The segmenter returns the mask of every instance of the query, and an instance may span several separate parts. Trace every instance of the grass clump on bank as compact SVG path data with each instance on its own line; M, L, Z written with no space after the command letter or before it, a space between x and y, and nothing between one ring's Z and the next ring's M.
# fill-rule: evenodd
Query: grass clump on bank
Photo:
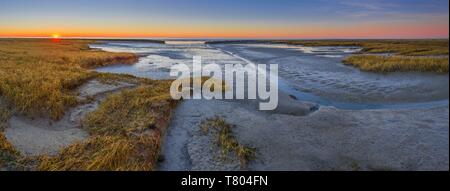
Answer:
M391 53L400 55L411 56L420 56L443 55L449 55L449 43L448 39L446 40L298 40L276 41L272 41L275 43L283 43L295 45L314 46L355 46L363 48L362 53Z
M284 43L308 46L357 46L363 48L361 52L364 55L353 55L345 59L344 63L348 65L352 65L357 67L364 71L377 72L408 72L412 71L427 72L448 73L449 59L448 61L449 47L449 40L318 40L310 41L284 41ZM391 55L367 55L367 53L382 53L393 54Z
M8 141L2 132L0 132L0 170L3 168L11 168L16 162L20 158L20 154L19 153Z
M361 47L362 49L360 53L365 55L353 55L344 61L346 64L353 65L360 68L365 71L378 72L416 71L423 72L429 72L448 73L449 39L437 39L427 40L422 40L259 40L217 41L207 42L210 44L233 43L280 43L284 44L308 46L314 47L321 46L333 46L356 47ZM370 54L386 54L388 55L379 56L367 55Z
M92 136L86 141L74 144L64 149L55 157L44 156L40 160L39 170L110 170L117 171L128 170L126 171L154 170L160 153L161 140L170 120L171 112L177 102L171 98L169 93L170 81L155 81L131 90L125 90L120 93L110 96L101 104L97 110L89 114L83 121L83 128L87 130Z
M5 104L0 99L0 170L3 168L9 168L14 161L16 161L19 157L19 153L11 144L6 138L3 133L4 129L6 128L6 124L10 118L11 114L9 110L7 109Z
M11 116L10 112L2 102L0 99L0 170L3 169L16 169L19 163L18 162L21 158L20 154L14 147L7 139L4 135L3 132L6 127L6 123L7 123Z
M392 53L407 56L421 56L444 55L449 55L449 40L392 40L390 41L381 41L379 42L375 41L371 41L360 43L363 48L363 52L370 53Z
M346 46L361 47L363 48L362 53L393 53L401 55L414 56L446 55L450 54L449 53L449 39L418 40L367 40L359 39L357 40L240 40L218 41L211 41L206 44L232 44L255 43L277 43L294 45L313 46Z
M155 134L149 134L136 137L116 136L96 136L92 137L86 141L74 144L62 150L57 156L53 157L45 156L40 158L39 170L54 171L117 171L132 171L153 170L158 155L153 152L159 148L159 137L155 137Z
M223 156L227 156L230 152L234 152L240 162L242 168L246 167L250 160L254 159L256 154L256 149L242 145L238 141L232 132L233 125L228 124L225 120L219 117L214 117L216 118L209 119L203 122L200 127L205 134L211 133L215 136L215 140L217 144L221 150Z
M177 102L171 98L169 90L171 81L155 81L151 84L142 86L132 90L125 90L118 94L109 96L100 106L97 110L88 115L83 121L83 125L91 134L98 135L124 135L141 134L148 130L157 131L161 131L165 129L165 125L169 119L171 111Z
M123 53L111 53L90 49L87 45L95 41L85 40L63 40L59 42L54 42L47 39L4 39L0 41L0 95L8 101L12 103L19 112L28 115L47 115L54 119L58 119L63 116L65 108L77 104L76 98L70 91L89 80L96 77L96 73L88 70L90 68L111 64L120 63L133 63L137 61L137 56L133 54Z
M347 58L342 62L348 65L352 65L357 67L364 71L379 72L406 72L413 71L428 72L449 73L449 61L448 57L446 58L419 57L392 56L361 55L355 55Z
M11 115L11 113L7 107L2 104L0 99L0 132L4 130L6 128L6 124L9 119L10 119Z

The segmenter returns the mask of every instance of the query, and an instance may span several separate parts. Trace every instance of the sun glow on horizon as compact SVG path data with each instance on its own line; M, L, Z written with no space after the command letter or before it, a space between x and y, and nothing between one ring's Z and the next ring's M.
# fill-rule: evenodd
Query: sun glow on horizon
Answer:
M53 33L51 38L52 42L59 43L61 41L61 37L58 33L54 33L54 35Z
M53 35L52 33L52 38L55 39L59 39L61 37L58 33L54 33Z
M131 1L114 1L89 0L67 1L46 0L31 4L25 1L35 2L31 0L0 0L0 38L42 38L55 39L84 38L310 38L317 39L380 38L449 38L449 21L448 0L436 0L432 1L422 0L366 0L361 2L356 0L334 1L307 1L303 0L261 1L215 0L212 6L207 6L203 0L193 1ZM266 14L269 9L271 14Z

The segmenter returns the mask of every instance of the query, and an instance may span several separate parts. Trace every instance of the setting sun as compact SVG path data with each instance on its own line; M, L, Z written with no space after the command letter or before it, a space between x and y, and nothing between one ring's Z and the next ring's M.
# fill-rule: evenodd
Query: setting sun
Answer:
M60 35L58 34L54 34L53 33L52 38L56 39L60 38Z

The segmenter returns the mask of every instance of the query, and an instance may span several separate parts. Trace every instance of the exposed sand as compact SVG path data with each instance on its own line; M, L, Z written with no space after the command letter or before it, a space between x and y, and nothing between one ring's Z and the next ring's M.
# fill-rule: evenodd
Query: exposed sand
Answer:
M33 156L43 154L56 154L60 148L65 147L74 142L84 140L88 134L81 129L69 126L66 121L62 121L52 124L50 124L43 119L35 120L28 119L24 117L18 117L14 116L9 122L10 128L6 128L5 134L6 138L23 154L27 156Z
M78 141L82 141L88 137L88 133L80 128L80 121L86 114L96 109L101 101L105 98L107 94L121 90L121 89L134 87L134 84L123 83L121 82L113 85L111 84L104 84L96 80L91 80L78 89L78 100L86 102L86 103L70 109L66 112L64 117L58 121L54 121L44 117L31 119L20 115L14 115L9 121L8 127L5 131L6 138L23 154L27 156L33 156L43 154L47 154L52 155L57 153L60 149ZM91 99L91 101L86 101Z
M220 150L216 147L212 141L212 137L206 136L198 130L199 125L203 120L217 116L223 116L227 114L231 116L249 113L257 109L258 102L254 101L232 101L234 102L213 100L214 101L196 100L186 100L177 107L175 113L167 134L163 148L164 161L160 166L160 170L240 170L239 161L231 155L226 158L226 162L220 154ZM288 95L280 92L280 96L279 106L276 110L268 112L257 112L261 117L271 115L271 113L284 114L295 116L305 116L315 111L318 106L315 104L297 101Z
M322 107L318 110L305 116L299 116L274 113L266 113L243 107L241 103L220 101L189 100L184 102L177 108L171 125L169 129L163 151L165 160L160 166L160 170L241 170L237 160L222 160L217 147L212 144L211 139L200 132L199 125L203 120L216 116L224 117L228 123L237 125L233 132L241 143L258 149L257 159L249 164L248 170L449 170L449 125L448 121L449 111L448 106L431 109L387 110L360 110L356 111L342 110L331 107Z

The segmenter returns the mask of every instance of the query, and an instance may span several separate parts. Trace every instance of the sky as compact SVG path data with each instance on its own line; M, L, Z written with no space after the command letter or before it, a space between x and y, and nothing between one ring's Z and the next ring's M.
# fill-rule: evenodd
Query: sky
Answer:
M323 39L354 38L449 38L449 0L289 0L113 0L0 0L0 37L48 37L57 34L63 37L100 37L135 38L319 38Z

